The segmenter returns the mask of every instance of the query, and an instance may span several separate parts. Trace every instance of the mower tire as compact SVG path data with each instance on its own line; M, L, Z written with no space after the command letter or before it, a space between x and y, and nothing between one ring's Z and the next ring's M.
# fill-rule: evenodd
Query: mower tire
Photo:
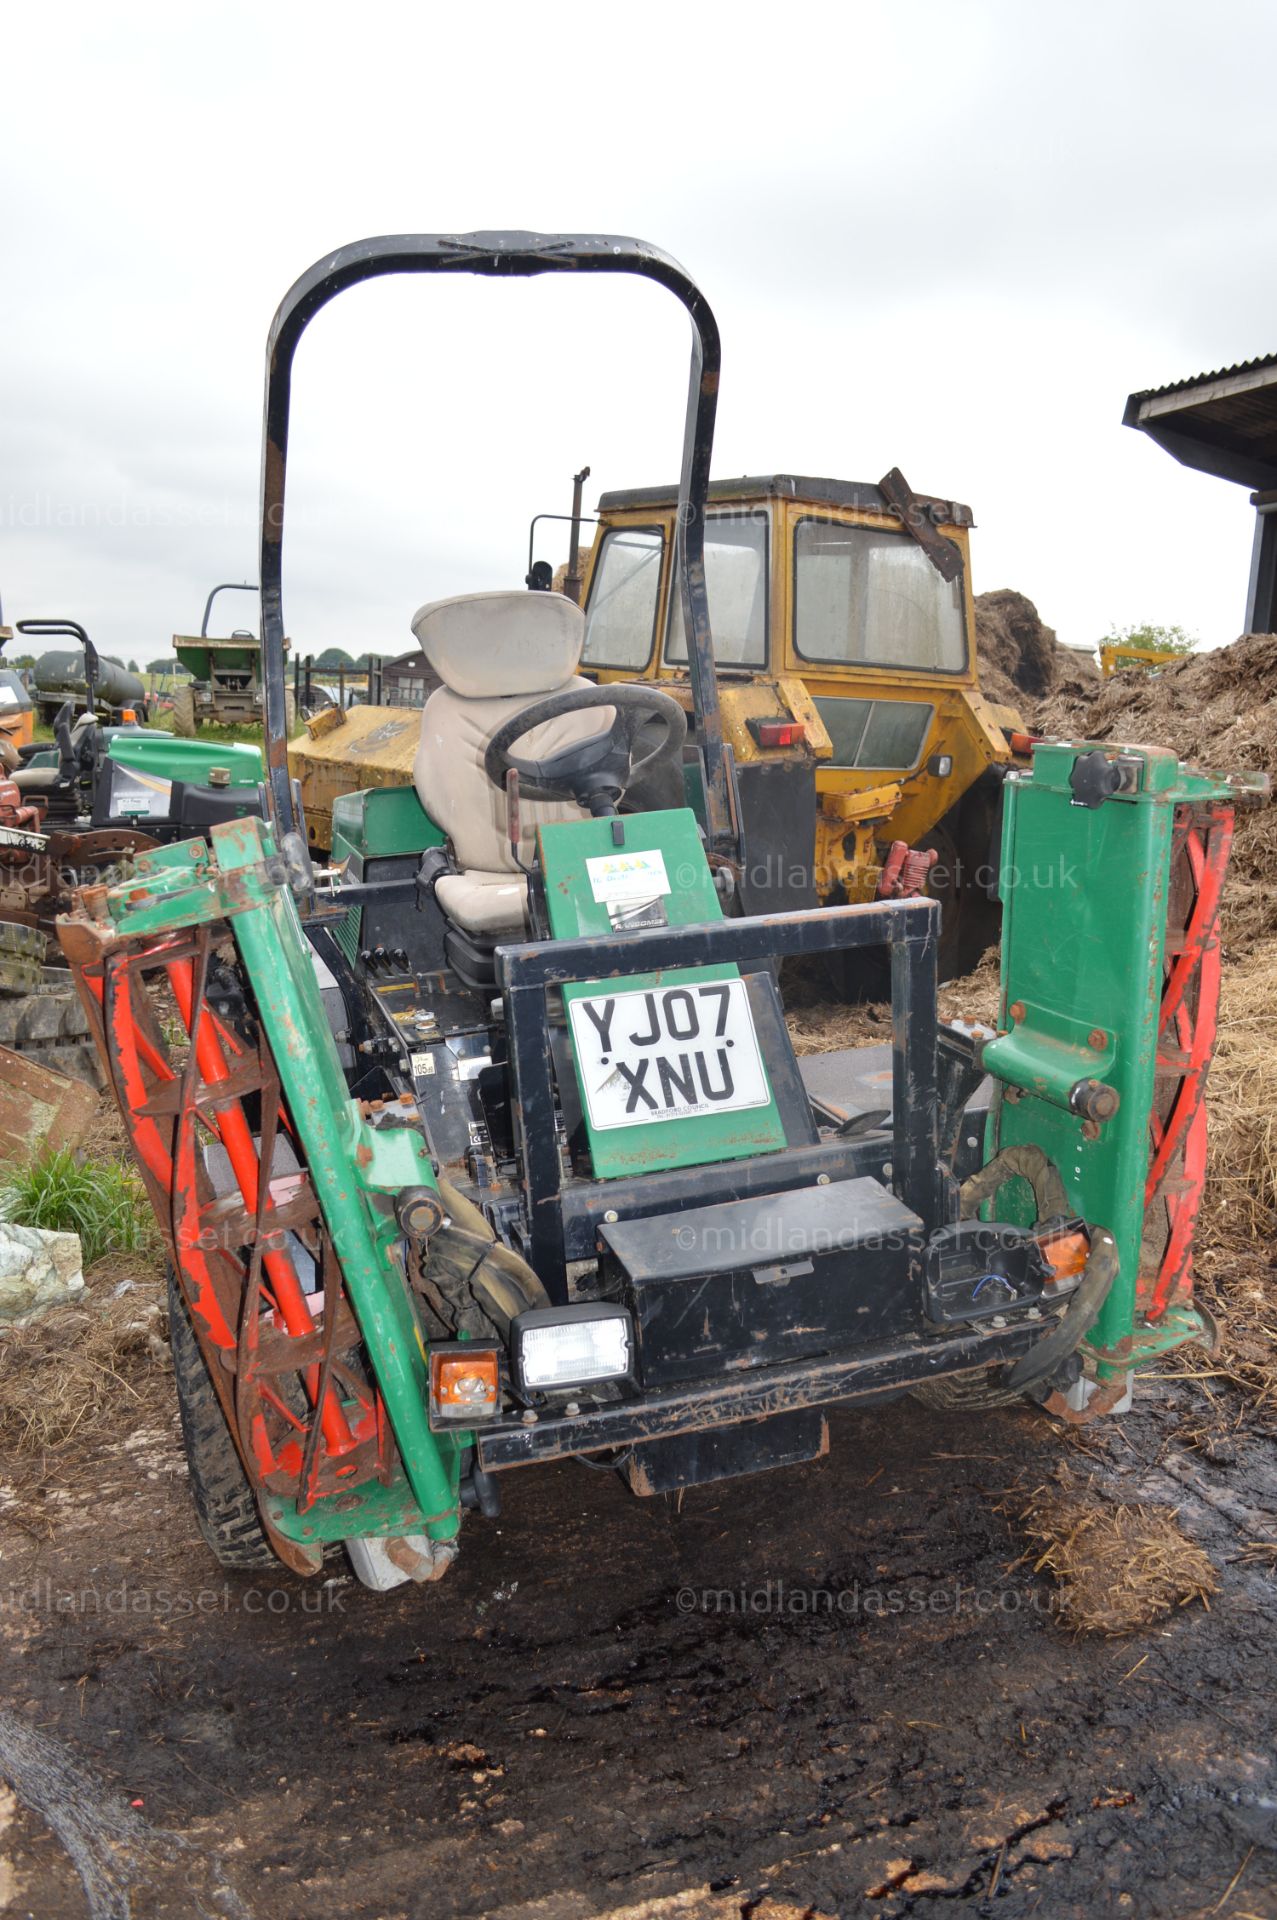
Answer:
M221 1567L236 1571L280 1566L267 1538L250 1484L230 1434L183 1298L171 1269L168 1275L168 1324L182 1435L197 1522L205 1542Z

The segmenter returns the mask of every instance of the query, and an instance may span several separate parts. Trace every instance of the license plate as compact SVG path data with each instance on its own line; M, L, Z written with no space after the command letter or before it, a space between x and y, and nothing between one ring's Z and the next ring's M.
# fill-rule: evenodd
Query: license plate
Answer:
M769 1104L771 1095L760 1055L745 981L734 979L576 999L569 1006L577 1070L592 1128L602 1130L754 1108Z

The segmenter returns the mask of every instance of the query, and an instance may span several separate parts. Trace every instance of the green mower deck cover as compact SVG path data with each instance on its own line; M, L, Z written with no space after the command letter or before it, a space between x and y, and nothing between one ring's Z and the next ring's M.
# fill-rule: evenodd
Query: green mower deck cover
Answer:
M229 774L229 786L254 788L263 780L262 752L256 745L179 739L169 733L137 729L118 729L109 736L108 757L127 768L150 777L207 786L211 770L222 769Z

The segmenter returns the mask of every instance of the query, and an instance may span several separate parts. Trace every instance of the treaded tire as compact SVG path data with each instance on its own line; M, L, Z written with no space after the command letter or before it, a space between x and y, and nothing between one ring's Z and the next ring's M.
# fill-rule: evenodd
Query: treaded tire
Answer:
M36 1065L48 1067L101 1090L106 1084L96 1046L91 1039L86 1014L72 985L56 983L48 977L54 969L43 969L45 981L37 990L20 994L0 993L0 1045L16 1051ZM0 936L25 929L0 928ZM0 973L6 956L0 953Z
M192 1495L201 1535L221 1567L234 1570L281 1567L263 1529L253 1494L227 1426L172 1269L168 1273L169 1334L183 1440Z
M194 689L189 685L179 685L173 689L171 696L172 704L171 720L173 734L180 738L194 738L196 734L196 711Z

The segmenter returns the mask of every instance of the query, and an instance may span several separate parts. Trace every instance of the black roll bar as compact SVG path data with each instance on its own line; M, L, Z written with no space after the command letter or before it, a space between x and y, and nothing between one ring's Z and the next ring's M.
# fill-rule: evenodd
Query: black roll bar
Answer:
M738 851L730 770L719 709L704 567L705 510L721 358L719 331L707 300L685 270L667 254L639 239L609 235L545 235L519 231L384 236L353 242L315 263L288 291L273 320L268 339L261 491L262 662L268 799L276 834L298 830L300 824L287 768L282 593L282 550L292 366L299 340L313 316L337 294L362 281L398 273L471 273L497 277L526 277L552 272L625 272L656 281L674 294L689 312L693 336L678 512L682 589L692 696L705 774L706 828L711 849L729 855Z
M200 638L208 637L209 623L213 603L217 594L226 591L237 591L257 593L261 590L256 583L242 582L240 583L221 583L213 588L208 595L200 628Z

